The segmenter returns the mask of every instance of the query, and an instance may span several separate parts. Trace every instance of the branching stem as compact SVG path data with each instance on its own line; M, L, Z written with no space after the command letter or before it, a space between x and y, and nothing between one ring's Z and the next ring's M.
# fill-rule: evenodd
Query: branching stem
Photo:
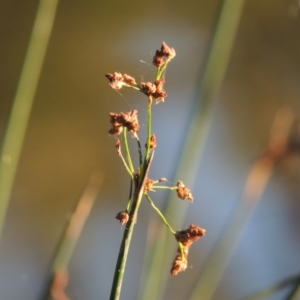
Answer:
M135 180L135 189L131 209L129 213L129 219L125 227L123 238L121 243L118 257L116 265L115 270L112 287L111 289L110 300L118 300L120 296L124 273L127 259L130 245L134 226L136 222L138 211L144 191L144 187L149 171L152 161L154 152L152 152L149 158L144 165L144 172L140 175L141 179L139 180Z

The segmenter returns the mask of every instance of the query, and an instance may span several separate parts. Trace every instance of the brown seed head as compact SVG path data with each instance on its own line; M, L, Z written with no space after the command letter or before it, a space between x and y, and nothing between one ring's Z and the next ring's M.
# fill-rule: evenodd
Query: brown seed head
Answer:
M156 141L156 137L153 133L150 137L150 150L152 150L157 146ZM145 147L147 147L147 144L145 144Z
M154 66L159 67L163 65L164 63L164 54L163 56L159 50L156 50L156 53L154 57L153 56L153 60L152 62Z
M139 125L137 115L137 110L133 110L126 113L122 113L118 114L114 113L110 113L110 122L112 126L112 127L109 131L109 133L113 135L117 135L121 133L122 132L124 127L126 127L130 133L137 133L139 129Z
M129 84L134 84L135 86L136 82L135 79L132 77L126 74L123 74L124 81Z
M185 187L185 186L182 181L178 181L177 184L177 191L176 189L178 197L183 200L187 200L191 202L193 202L193 197L189 189Z
M149 96L154 94L156 91L156 85L154 83L148 82L144 83L146 82L141 82L141 87L145 94Z
M116 216L116 220L117 218L120 222L120 224L121 226L127 223L129 219L129 215L126 211L123 211L119 212Z
M115 72L113 74L109 73L106 73L105 75L108 79L110 81L110 85L113 89L117 90L121 89L124 84L123 79L124 81L124 78L121 73Z
M179 254L175 258L172 265L171 271L170 271L172 275L177 275L179 272L184 271L186 270L187 266L187 259Z
M161 178L160 177L159 182L164 182L168 180L165 178Z
M155 191L153 188L153 186L154 180L152 180L148 178L147 179L145 183L144 189L144 193L147 193L147 191Z
M161 54L162 54L168 58L174 58L176 54L175 50L174 48L170 48L165 42L162 42L161 49Z
M178 231L175 233L175 237L177 241L181 243L184 247L188 247L189 248L193 242L197 241L201 237L205 235L206 230L201 228L198 226L192 224L185 230Z

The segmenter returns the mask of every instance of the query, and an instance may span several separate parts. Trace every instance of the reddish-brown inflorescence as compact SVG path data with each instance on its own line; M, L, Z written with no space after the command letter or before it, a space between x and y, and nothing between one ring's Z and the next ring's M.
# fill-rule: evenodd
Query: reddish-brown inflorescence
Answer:
M156 137L153 133L150 137L150 150L154 150L152 149L156 148L157 144L156 141ZM147 143L146 142L145 147L147 147Z
M121 75L123 74L116 72L112 73L114 74L108 73L105 74L105 75L110 82L111 89L112 88L116 90L117 90L121 89L124 85L131 86L136 85L136 82L134 78L126 74Z
M150 96L154 98L157 102L164 102L164 98L168 97L167 96L167 94L163 89L164 80L162 79L158 80L157 79L154 83L148 82L141 82L141 88L144 93L148 96Z
M124 127L126 127L130 133L137 133L139 129L139 125L137 115L137 110L133 110L126 113L122 113L122 112L119 114L111 112L110 115L110 120L112 127L109 131L109 134L114 135L118 135L123 132Z
M153 185L155 181L151 179L147 178L146 182L145 183L144 189L144 193L147 193L149 191L156 191L153 189Z
M191 202L193 202L193 197L189 189L184 185L182 181L178 181L177 184L177 191L176 189L178 197L183 200L187 200Z
M116 216L116 220L117 218L120 222L120 224L121 226L127 223L129 219L129 215L126 211L123 211L119 212Z
M156 50L156 52L152 62L156 67L160 67L165 63L164 58L171 59L175 57L176 53L174 48L170 48L165 42L162 42L161 48L160 50Z
M196 241L205 235L206 230L192 224L187 229L175 232L175 236L176 240L181 243L182 247L182 249L179 247L177 251L180 254L177 254L174 260L172 265L171 272L172 275L176 275L180 272L185 270L187 266L187 260L190 246Z

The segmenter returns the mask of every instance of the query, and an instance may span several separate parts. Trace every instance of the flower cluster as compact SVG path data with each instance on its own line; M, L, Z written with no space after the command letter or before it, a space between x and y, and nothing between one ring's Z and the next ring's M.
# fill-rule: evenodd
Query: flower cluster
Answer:
M123 211L119 212L116 216L116 219L120 221L120 224L121 226L127 223L129 219L129 215L127 211Z
M161 178L157 180L153 180L148 178L147 179L145 183L144 189L144 193L148 193L146 192L151 191L155 192L155 190L153 186L154 184L164 182L168 180L165 178Z
M167 96L167 93L165 92L163 88L164 80L162 79L158 80L157 79L154 83L148 82L141 82L141 88L144 93L148 96L150 96L154 98L158 102L164 102L164 98L168 97Z
M156 50L156 53L154 57L152 62L156 67L160 67L165 64L165 58L170 60L175 57L176 53L174 48L170 48L165 42L162 42L161 48L160 50Z
M177 241L182 245L178 249L178 253L175 258L172 266L171 273L172 275L176 275L180 272L186 270L187 266L187 259L190 246L201 237L205 235L206 230L192 224L185 230L178 231L175 233L175 237Z
M110 82L111 89L112 88L118 90L122 88L124 85L127 86L136 85L136 82L134 78L126 74L121 75L123 74L116 72L112 73L114 74L108 73L105 74L105 75Z
M178 181L177 184L177 191L176 189L178 197L183 200L187 200L191 202L193 202L193 197L189 189L184 185L182 181Z
M124 86L133 88L142 92L150 98L156 99L156 102L164 102L164 99L168 96L164 89L164 82L165 82L163 78L158 78L153 82L142 82L138 85L135 79L127 74L123 74L116 72L113 73L106 73L105 75L110 83L110 87L116 90L120 89ZM176 54L174 48L170 48L165 42L163 42L160 50L157 50L152 62L158 68L158 72L163 72L167 65L170 60L175 57Z
M118 135L123 132L124 126L131 133L137 133L139 130L139 125L137 115L137 110L133 110L126 113L122 113L122 112L119 114L111 112L110 115L110 120L112 127L109 131L109 134L114 135Z

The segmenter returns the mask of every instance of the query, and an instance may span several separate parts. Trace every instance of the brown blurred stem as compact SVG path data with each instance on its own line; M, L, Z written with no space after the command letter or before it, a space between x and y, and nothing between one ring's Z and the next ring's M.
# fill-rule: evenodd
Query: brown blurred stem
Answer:
M65 300L69 299L66 295L64 290L68 282L68 266L76 245L80 236L86 220L88 217L102 184L103 178L102 173L96 172L91 176L88 184L79 200L76 208L68 225L55 255L54 261L51 270L51 281L48 290L44 299Z
M245 228L250 220L251 216L260 200L262 195L266 188L275 166L278 161L286 155L288 144L288 139L294 117L293 113L289 107L283 107L277 113L271 131L269 140L266 146L263 150L260 157L255 161L248 174L240 201L237 204L223 232L221 237L213 249L199 277L191 296L187 299L192 300L196 300L200 294L203 299L211 300L224 273L227 265L237 246Z
M129 220L126 225L123 236L115 269L115 271L109 300L118 300L120 296L124 273L127 259L130 245L133 231L137 218L138 211L141 201L143 195L144 187L149 171L152 161L154 152L151 152L149 159L145 162L144 166L143 171L140 176L140 178L135 179L135 189L134 193L132 206L129 215Z

